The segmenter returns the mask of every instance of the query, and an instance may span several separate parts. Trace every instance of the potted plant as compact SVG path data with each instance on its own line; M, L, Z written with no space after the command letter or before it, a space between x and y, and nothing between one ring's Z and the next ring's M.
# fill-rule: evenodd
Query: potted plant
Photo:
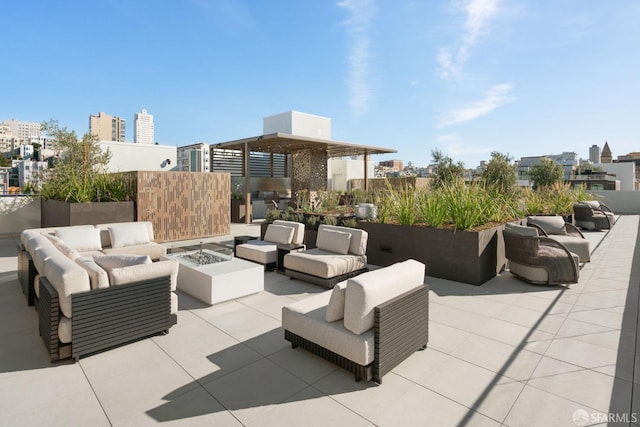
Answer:
M135 186L129 174L106 174L106 168L111 155L109 151L103 152L94 136L85 134L80 141L74 132L58 126L57 121L51 121L43 124L43 131L56 141L56 148L60 155L52 160L51 167L44 171L40 193L42 202L41 215L41 226L45 227L134 221L134 204Z

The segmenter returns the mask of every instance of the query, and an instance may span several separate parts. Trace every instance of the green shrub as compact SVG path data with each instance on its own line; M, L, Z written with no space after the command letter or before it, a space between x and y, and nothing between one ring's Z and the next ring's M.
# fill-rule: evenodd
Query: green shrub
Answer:
M325 215L323 221L322 221L324 224L333 226L337 225L337 217L332 215Z
M450 222L449 210L445 200L443 192L425 188L417 192L417 204L421 219L423 221L428 225L432 227L441 227Z

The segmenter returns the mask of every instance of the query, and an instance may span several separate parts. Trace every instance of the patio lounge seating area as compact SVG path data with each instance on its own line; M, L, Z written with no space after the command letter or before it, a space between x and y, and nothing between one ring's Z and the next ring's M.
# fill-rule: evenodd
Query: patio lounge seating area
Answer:
M168 422L186 425L247 426L330 425L536 426L604 424L613 417L623 425L638 424L640 409L640 379L637 375L638 310L640 275L640 215L621 215L612 229L582 232L590 244L591 261L581 266L578 283L567 286L542 286L525 283L507 271L477 287L427 276L425 282L429 288L429 341L425 351L417 351L386 374L381 385L368 381L354 382L353 374L307 351L291 348L282 328L282 308L327 291L324 287L269 271L264 273L264 291L209 307L179 290L178 320L169 334L150 337L72 362L51 363L38 331L38 313L27 304L18 281L16 242L10 238L0 239L0 425L94 426L147 425ZM260 224L232 224L231 234L215 241L232 242L235 235L260 235Z

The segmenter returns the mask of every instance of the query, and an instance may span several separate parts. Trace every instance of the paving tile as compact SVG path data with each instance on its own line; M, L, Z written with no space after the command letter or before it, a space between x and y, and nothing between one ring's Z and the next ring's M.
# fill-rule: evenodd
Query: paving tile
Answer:
M417 383L421 382L427 377L440 369L442 364L452 356L437 350L428 347L427 349L416 352L393 369L392 372L400 376L408 379Z
M168 396L173 398L201 387L190 375L151 340L144 340L81 359L80 364L111 423L116 424L127 424L129 419L136 419L140 414L164 404Z
M590 370L580 370L529 380L528 385L582 404L601 412L607 413L611 411L613 406L624 407L627 412L631 407L631 399L632 383Z
M473 335L469 332L465 331L449 326L440 323L431 319L430 318L429 329L429 337L428 348L430 348L441 351L448 354L452 354L461 344Z
M541 341L552 339L554 336L553 334L536 329L526 327L502 320L498 319L491 319L487 324L477 331L477 334L489 338L514 346L520 346L530 342Z
M576 337L586 335L612 331L612 329L607 327L568 318L564 320L564 321L561 327L557 332L556 337L559 338Z
M613 350L571 338L558 339L553 341L545 354L546 356L587 368L592 368L610 365L616 363L617 357L617 352Z
M198 316L190 312L180 312L178 324L173 326L167 335L152 338L164 351L194 378L203 383L208 382L225 375L258 360L262 357L259 353L225 333Z
M622 325L623 315L606 310L583 310L568 314L568 318L585 322L613 329L620 329Z
M555 375L568 372L572 372L586 369L586 368L561 361L553 358L547 357L543 357L538 364L530 378L537 378Z
M557 395L526 385L504 421L504 426L515 427L538 427L561 426L590 425L588 417L591 413L596 412L596 410ZM582 424L582 415L587 417L585 424Z
M430 313L429 319L442 324L469 332L475 332L492 319L488 316L485 316L480 314L472 313L452 307L446 306L447 307L434 313Z
M85 376L79 364L58 364L45 370L39 369L25 370L16 375L0 374L0 425L12 426L31 425L61 426L76 425L109 426L109 420L102 409L90 383Z
M247 422L245 426L268 427L295 426L299 425L324 427L325 426L345 427L372 426L371 422L335 401L312 387L307 387L284 402L270 407L257 417Z
M335 365L322 358L300 348L293 349L290 346L272 354L268 358L279 366L302 380L308 384L312 384L327 376L339 368Z
M523 349L498 342L494 340L478 336L474 336L465 342L454 354L454 356L479 366L486 368L499 375L521 381L527 380L531 376L542 356L538 354Z
M537 311L525 308L510 306L498 316L499 319L530 328L553 334L557 332L564 322L565 314L555 315L544 314Z
M238 419L244 424L257 419L272 405L277 405L287 400L307 387L307 384L269 360L264 358L221 378L204 384L206 390Z
M420 384L426 388L444 396L466 407L473 409L482 414L500 422L504 419L525 384L513 380L486 369L462 360L451 357L445 362L438 371L426 377Z

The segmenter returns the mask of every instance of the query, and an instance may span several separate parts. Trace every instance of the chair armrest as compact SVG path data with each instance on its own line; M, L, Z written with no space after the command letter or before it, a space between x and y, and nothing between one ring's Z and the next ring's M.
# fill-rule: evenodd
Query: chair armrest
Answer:
M578 237L585 238L584 234L574 225L570 223L565 223L565 230L568 235Z
M429 288L427 284L409 291L381 304L375 308L374 328L375 338L375 358L373 368L373 381L380 383L383 376L416 351L427 346L428 338L428 321L429 317L428 304L428 296Z
M613 212L608 206L601 203L600 204L600 210L604 212L608 212L613 213Z
M537 229L540 236L548 236L547 232L541 227L539 225L531 223L528 223L527 226Z
M566 254L568 260L570 260L573 272L575 277L577 278L579 274L578 270L578 266L576 264L573 260L573 256L569 249L562 243L547 237L539 237L540 244L545 246L558 248L563 250Z

